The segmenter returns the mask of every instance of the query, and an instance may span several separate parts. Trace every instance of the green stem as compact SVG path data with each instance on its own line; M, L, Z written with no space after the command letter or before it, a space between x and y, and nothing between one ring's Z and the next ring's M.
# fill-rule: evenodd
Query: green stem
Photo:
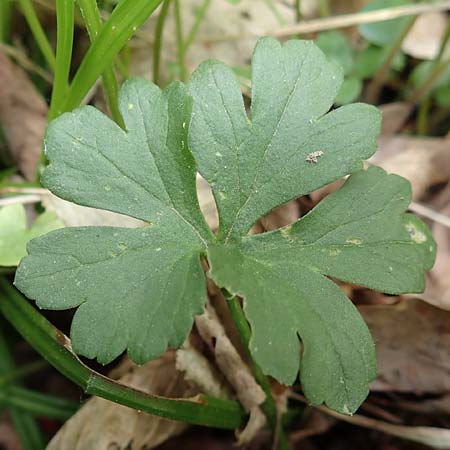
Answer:
M443 75L450 66L450 58L445 61L440 63L434 68L426 79L411 95L409 102L412 106L416 103L426 95L433 86L436 81Z
M127 80L130 76L129 65L129 60L127 52L129 53L128 51L129 47L127 45L122 52L118 56L116 60L116 65L120 75L121 76L123 80Z
M174 0L175 10L176 32L177 45L178 53L178 62L180 77L181 82L187 80L187 72L185 64L184 42L183 37L183 28L181 11L180 4L179 0Z
M9 406L8 411L17 434L19 437L24 450L40 450L45 448L45 441L38 425L33 417L26 412L15 406ZM0 329L0 375L1 375L15 371L15 365L11 355L5 338ZM7 404L0 399L0 410ZM0 385L0 395L3 391Z
M55 56L53 50L41 25L34 8L31 0L19 0L20 7L25 18L36 42L44 57L48 65L52 71L55 71L56 63ZM0 0L3 2L4 0Z
M88 50L74 78L64 105L64 110L69 111L78 106L89 90L98 78L113 61L116 56L135 32L148 18L163 0L121 0L114 9L107 21L104 23L95 41Z
M74 4L73 0L56 0L57 26L56 66L55 71L51 103L48 120L50 121L65 112L63 107L69 88L69 75L72 56L74 25Z
M448 43L450 39L450 20L449 18L447 25L447 27L442 40L440 46L438 53L434 61L435 65L441 61L445 51Z
M18 386L11 385L0 390L0 401L9 407L14 407L29 413L34 416L55 419L65 421L69 419L79 408L78 404L70 401L31 390Z
M327 17L331 15L330 5L329 4L328 0L319 0L319 11L320 17Z
M16 289L11 286L7 280L0 278L0 293L4 293L0 303L0 311L6 318L29 343L38 352L54 367L69 379L81 387L86 394L98 396L126 406L164 418L186 422L193 424L228 429L240 428L245 419L245 414L240 405L234 401L223 400L205 395L198 396L194 399L170 399L151 395L120 384L92 370L82 363L70 349L70 340L62 333L50 324Z
M195 22L190 30L186 39L183 46L183 55L185 56L188 50L194 41L197 35L204 18L209 7L211 3L211 0L204 0L202 5L196 14Z
M301 0L295 0L295 9L296 19L296 23L300 23L302 19L301 6Z
M155 32L153 52L153 82L158 85L160 84L160 73L161 53L163 32L165 23L169 9L170 4L171 0L164 0L162 4L161 10L156 23Z
M112 64L106 68L102 75L103 83L104 88L112 116L116 123L123 128L125 127L122 116L119 109L118 98L119 87L114 70L113 64ZM78 2L79 8L86 26L91 43L94 43L102 27L102 21L99 9L95 0L77 0Z
M418 113L417 130L418 134L422 135L426 135L428 131L428 121L429 113L431 106L431 97L429 93L425 95L420 105ZM435 58L433 62L432 69L436 68L441 61L450 38L450 19L449 19L446 30L442 39L438 53Z
M278 417L276 405L272 394L270 382L259 366L254 360L250 352L250 348L251 330L241 306L240 300L223 289L223 293L227 301L230 313L246 352L255 380L259 383L266 395L266 400L262 407L264 413L272 430L276 431L280 421ZM280 425L278 432L278 445L277 449L289 449L289 444L283 430Z
M428 131L428 117L431 106L431 95L426 95L420 104L417 117L417 134L422 135L426 135Z
M390 68L395 57L400 50L403 42L413 26L417 18L417 16L409 18L407 23L399 36L388 48L387 55L382 64L375 74L367 89L366 102L374 104L377 100L381 90L386 79Z
M280 26L282 26L286 25L286 22L284 18L277 8L277 6L273 0L264 0L267 6L271 11Z

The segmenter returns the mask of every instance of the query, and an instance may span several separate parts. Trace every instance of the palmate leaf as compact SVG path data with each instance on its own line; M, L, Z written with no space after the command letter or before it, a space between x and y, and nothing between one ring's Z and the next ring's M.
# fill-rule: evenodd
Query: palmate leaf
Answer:
M169 346L178 347L187 336L194 316L203 310L206 293L206 284L200 258L205 255L210 265L209 276L221 287L243 297L246 314L252 328L251 352L264 371L284 383L293 383L300 369L302 388L313 403L324 403L341 412L352 413L366 397L370 380L376 375L375 348L365 323L331 277L392 293L422 291L425 270L433 264L435 248L429 232L419 220L405 213L411 197L407 181L376 168L362 170L362 161L373 154L380 125L379 111L364 104L349 105L328 113L342 82L341 69L329 62L314 44L304 41L289 41L283 46L273 39L261 39L255 50L252 66L252 108L248 119L240 91L231 70L219 62L209 61L198 67L189 86L177 83L162 91L143 80L131 80L122 87L120 104L126 127L125 132L94 108L83 107L52 122L46 135L46 147L50 165L44 172L43 183L57 195L80 204L110 210L144 220L150 225L139 229L92 227L61 229L31 242L16 274L16 285L41 307L52 309L77 308L72 325L72 346L79 353L106 363L127 349L130 357L141 364L161 353ZM271 209L348 174L352 174L343 187L290 227L256 236L245 236L252 224ZM198 205L195 188L196 166L212 187L220 215L220 233L215 237L205 224Z
M263 370L286 384L293 383L300 365L301 382L306 395L314 403L326 402L328 406L345 413L353 413L367 395L369 382L376 376L375 349L367 329L356 309L336 285L323 275L392 293L421 292L424 288L424 270L430 268L434 262L435 245L426 228L417 218L404 212L410 201L410 186L406 180L396 175L388 175L381 169L373 167L368 170L355 173L338 192L330 195L306 216L294 224L274 232L244 238L239 245L221 245L208 249L212 276L219 285L245 298L245 311L252 327L251 351ZM298 334L303 342L303 355L300 364L300 345Z
M16 286L44 309L65 309L79 306L72 323L71 334L73 347L78 353L108 363L127 349L135 362L142 363L161 354L169 344L175 347L181 345L192 326L193 316L201 312L206 298L205 278L200 264L200 253L211 233L205 223L197 202L195 186L195 163L185 144L192 102L182 84L176 83L163 92L148 82L136 79L126 83L121 90L120 106L127 128L126 133L99 111L90 107L81 108L52 122L46 134L45 145L50 164L43 174L42 182L53 192L63 198L87 206L101 208L129 215L148 222L150 226L139 229L124 229L108 227L67 228L31 242L28 248L29 256L23 260L16 273Z
M240 89L231 69L219 62L208 61L199 66L192 76L191 89L194 100L193 114L189 136L190 146L198 164L200 172L211 185L218 208L220 220L220 238L226 241L233 240L246 233L256 220L275 207L301 195L308 193L362 167L361 162L375 152L380 126L380 113L376 108L363 104L355 104L342 107L327 114L343 81L342 69L326 60L323 54L311 41L289 41L282 47L275 39L263 38L257 44L252 61L252 100L250 118L246 116ZM307 156L320 153L320 164L312 164Z

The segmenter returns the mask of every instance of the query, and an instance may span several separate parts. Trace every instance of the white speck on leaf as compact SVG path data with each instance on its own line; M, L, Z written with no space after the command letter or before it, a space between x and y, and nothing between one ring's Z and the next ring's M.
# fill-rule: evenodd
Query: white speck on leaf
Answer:
M305 161L309 163L314 163L315 165L318 161L318 157L319 158L325 153L322 151L316 151L312 152L306 156Z
M361 239L355 238L351 238L353 239L348 239L347 238L346 243L356 245L361 245L363 241Z

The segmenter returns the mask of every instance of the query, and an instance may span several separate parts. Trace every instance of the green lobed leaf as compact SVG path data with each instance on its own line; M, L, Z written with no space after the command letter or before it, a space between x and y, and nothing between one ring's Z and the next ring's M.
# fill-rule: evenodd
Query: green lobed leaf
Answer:
M28 246L29 256L22 261L17 271L16 285L26 296L37 299L37 305L42 308L58 310L78 307L72 323L71 335L74 351L90 358L97 358L100 363L108 363L128 349L129 355L135 362L142 364L164 352L168 345L178 347L183 343L192 326L194 314L202 313L206 297L205 280L199 257L201 244L194 234L181 222L151 226L138 229L99 227L68 228L51 233L40 239L34 240Z
M117 212L150 222L182 220L204 239L211 235L199 208L196 195L195 175L196 171L195 162L186 146L187 134L191 105L185 86L176 82L163 92L155 85L142 79L133 79L124 83L120 95L119 106L127 131L122 130L119 126L95 108L88 106L63 115L49 125L45 139L45 151L50 164L43 173L41 183L60 197L78 204Z
M104 363L111 361L127 348L132 359L140 364L159 355L168 345L177 346L184 341L192 325L194 314L201 312L206 298L205 281L200 262L200 253L211 235L198 206L195 183L196 166L186 145L191 103L184 86L177 82L164 91L144 80L134 79L125 83L120 93L120 108L128 131L123 130L107 117L92 107L82 107L51 122L46 134L45 147L50 164L42 176L42 183L61 198L83 205L110 210L148 221L149 227L134 230L108 227L72 228L48 235L31 243L28 248L29 256L22 261L16 276L16 286L40 306L49 309L65 309L79 307L73 320L71 334L75 351Z
M25 210L23 204L14 204L0 209L0 266L17 266L22 258L26 255L26 245L28 241L36 237L47 233L58 228L63 227L63 223L57 219L56 215L52 212L45 212L38 217L30 228L27 227L27 219Z
M218 208L220 220L220 238L226 241L239 239L262 216L275 207L294 198L314 190L360 168L362 161L374 153L380 125L380 114L376 108L362 104L348 105L326 114L332 105L342 83L342 71L338 66L327 61L324 55L312 42L291 40L282 46L273 38L263 38L257 43L252 62L252 102L250 118L247 119L239 86L230 67L215 61L204 62L193 74L191 88L194 104L189 137L190 147L197 161L200 172L211 185ZM320 164L310 164L309 156L315 152L321 152Z
M342 71L311 42L290 41L283 45L268 37L258 42L252 61L252 108L248 119L234 71L218 61L205 62L195 72L189 88L178 82L162 91L151 83L135 79L123 84L119 105L128 131L124 131L96 109L87 106L60 117L49 126L45 142L50 165L44 172L43 183L60 197L87 206L114 211L147 221L150 225L139 229L88 227L59 230L32 241L16 275L16 285L42 308L57 309L77 308L70 332L76 352L107 363L127 349L131 358L140 364L162 353L168 345L178 347L187 336L195 314L201 313L207 293L200 257L206 253L215 284L245 298L245 312L252 328L251 352L264 371L284 383L293 383L299 370L304 392L313 403L324 403L341 412L352 413L364 399L376 371L374 344L357 310L328 276L392 293L423 291L425 270L433 266L435 245L425 225L405 212L411 197L408 181L375 168L361 171L362 161L373 154L381 118L377 108L357 103L328 112L342 86ZM256 236L245 236L252 224L271 209L353 172L343 188L323 200L314 210L290 227ZM212 187L220 215L219 236L213 236L200 212L195 188L196 165Z
M367 395L369 382L376 376L375 351L368 329L354 306L327 276L391 293L422 292L424 287L424 271L432 266L435 256L435 243L425 225L413 216L404 213L410 201L410 186L406 180L396 175L388 175L381 169L373 167L353 174L341 189L327 197L307 215L292 225L276 231L244 238L240 244L213 246L208 251L211 267L210 274L217 284L245 298L245 311L252 328L251 352L264 371L284 383L290 384L295 380L299 367L302 386L307 398L314 403L325 403L330 407L344 413L353 413ZM303 346L302 358L299 337Z

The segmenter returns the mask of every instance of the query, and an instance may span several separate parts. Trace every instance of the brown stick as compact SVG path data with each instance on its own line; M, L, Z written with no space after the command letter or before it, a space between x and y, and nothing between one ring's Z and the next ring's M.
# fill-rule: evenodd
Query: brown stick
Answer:
M245 38L253 38L268 35L278 37L284 37L299 34L303 34L353 26L387 20L407 16L416 15L427 12L432 12L450 10L450 0L446 0L430 4L415 4L383 9L372 11L359 13L340 15L307 21L294 25L284 27L277 29L271 29L264 32L256 33L251 32L229 35L222 35L205 39L205 41L210 42L232 40L237 40Z

